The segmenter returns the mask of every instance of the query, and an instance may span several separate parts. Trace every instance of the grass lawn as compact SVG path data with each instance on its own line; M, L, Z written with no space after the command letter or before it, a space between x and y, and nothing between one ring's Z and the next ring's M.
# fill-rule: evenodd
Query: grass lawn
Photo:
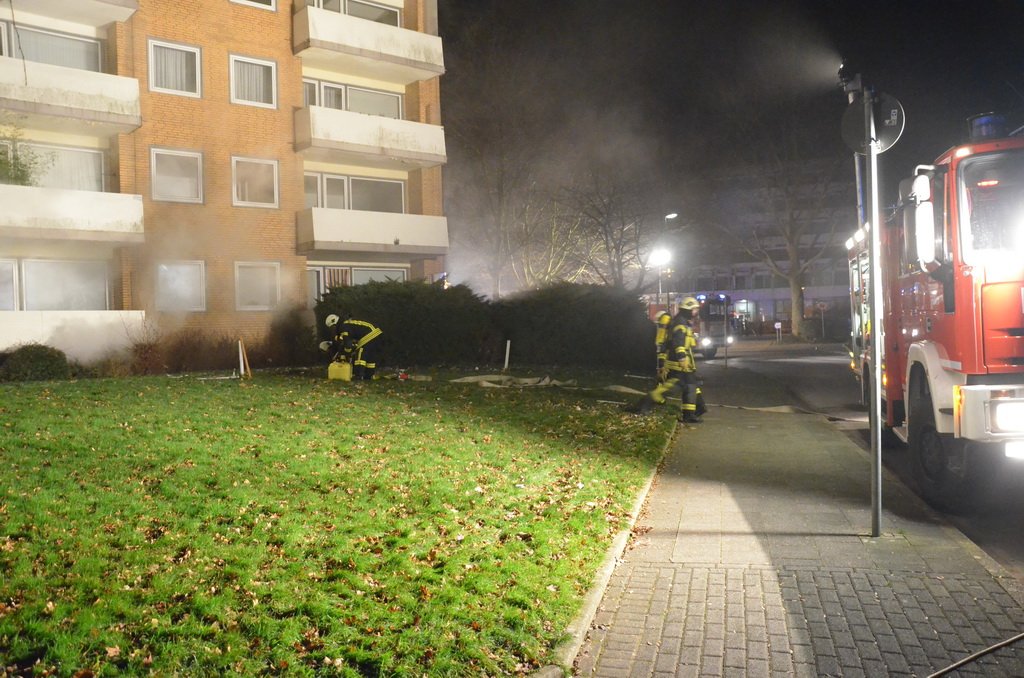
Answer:
M153 673L157 675L502 675L527 673L546 663L574 615L614 534L624 526L636 493L656 463L675 421L670 411L651 418L632 417L599 399L625 399L610 392L551 388L493 389L441 380L349 384L327 381L320 370L310 374L259 374L251 381L159 377L0 385L0 673L91 676Z

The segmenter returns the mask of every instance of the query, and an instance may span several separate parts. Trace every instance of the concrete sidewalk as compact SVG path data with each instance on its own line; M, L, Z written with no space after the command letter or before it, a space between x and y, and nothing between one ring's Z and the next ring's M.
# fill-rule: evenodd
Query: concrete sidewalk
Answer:
M822 416L769 409L794 404L780 388L750 372L707 365L701 369L711 388L711 406L703 424L680 429L634 528L634 538L615 568L576 661L577 676L927 676L973 653L1024 632L1022 586L955 529L945 524L895 478L884 474L882 537L871 538L870 459L852 440ZM1016 643L950 674L966 676L1024 676L1024 643Z

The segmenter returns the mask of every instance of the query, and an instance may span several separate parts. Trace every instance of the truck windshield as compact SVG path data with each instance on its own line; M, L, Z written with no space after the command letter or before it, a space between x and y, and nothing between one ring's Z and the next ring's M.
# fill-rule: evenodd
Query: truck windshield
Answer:
M987 154L964 160L960 166L961 221L964 262L975 265L1010 260L1020 261L1024 253L1024 148L1012 151Z

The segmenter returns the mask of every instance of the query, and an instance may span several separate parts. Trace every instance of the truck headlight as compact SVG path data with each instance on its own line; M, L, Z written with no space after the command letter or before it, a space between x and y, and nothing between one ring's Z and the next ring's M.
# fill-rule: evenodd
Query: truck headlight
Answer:
M1004 453L1006 458L1020 460L1024 460L1024 441L1009 441L1005 443L1005 449Z
M1001 432L1024 432L1024 401L1020 400L1004 401L991 400L992 412L992 423L994 430Z
M734 337L730 335L730 336L727 337L726 343L731 345L733 343L734 339Z
M712 343L711 339L706 337L701 339L701 344L703 347L707 347L711 345Z

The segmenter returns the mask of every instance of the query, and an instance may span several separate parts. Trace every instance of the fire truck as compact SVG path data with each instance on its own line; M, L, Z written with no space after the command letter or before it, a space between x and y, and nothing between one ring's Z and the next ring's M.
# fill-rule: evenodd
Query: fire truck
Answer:
M975 120L969 142L946 151L931 165L921 165L899 185L899 199L880 235L882 327L872 328L867 305L871 286L866 238L862 232L847 242L851 277L852 367L860 378L866 403L871 391L870 341L881 340L883 437L897 437L907 444L912 472L920 494L933 505L952 512L968 509L982 497L985 485L1008 459L1024 459L1024 137L994 133L998 119Z
M694 296L700 302L700 306L694 327L694 331L698 344L698 350L705 359L711 359L715 357L719 348L733 343L732 312L730 296L722 293L699 293Z

